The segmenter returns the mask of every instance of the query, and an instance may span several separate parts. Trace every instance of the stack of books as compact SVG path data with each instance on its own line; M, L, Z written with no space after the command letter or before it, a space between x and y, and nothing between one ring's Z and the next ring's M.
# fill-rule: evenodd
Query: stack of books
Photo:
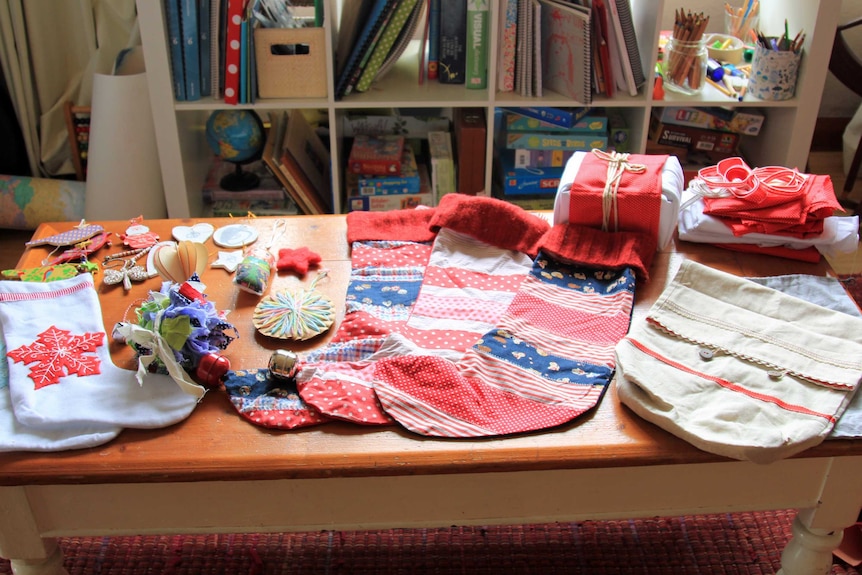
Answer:
M434 199L428 179L426 166L417 162L415 151L405 137L396 135L386 135L374 136L360 133L354 139L348 159L347 182L347 203L349 211L381 211L414 207L420 205L434 206Z
M202 190L202 194L207 214L212 217L244 216L251 213L257 216L276 215L293 215L298 213L297 206L288 196L284 189L263 162L259 160L242 166L242 170L257 175L260 182L255 188L243 191L232 191L224 189L220 184L223 178L236 170L236 165L226 161L215 155Z

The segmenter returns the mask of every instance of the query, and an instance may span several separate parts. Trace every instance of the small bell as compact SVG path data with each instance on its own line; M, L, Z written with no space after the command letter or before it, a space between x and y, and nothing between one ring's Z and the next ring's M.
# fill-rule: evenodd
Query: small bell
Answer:
M276 377L289 379L295 377L298 371L298 363L296 354L287 350L279 349L272 353L269 362L269 369L271 374Z

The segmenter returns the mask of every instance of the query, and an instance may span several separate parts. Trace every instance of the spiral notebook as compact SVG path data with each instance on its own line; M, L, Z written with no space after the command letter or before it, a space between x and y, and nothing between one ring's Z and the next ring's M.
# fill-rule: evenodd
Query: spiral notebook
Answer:
M635 29L633 22L631 10L630 0L616 0L616 11L620 24L628 57L632 72L634 82L636 89L642 86L645 82L645 76L641 60Z
M550 0L539 0L542 6L541 19L541 49L544 60L542 86L585 105L591 104L592 90L590 15L589 8Z
M353 46L348 59L336 85L335 97L339 99L350 93L361 75L363 69L381 36L388 20L392 15L399 2L398 0L374 0L374 3L365 21L362 25L362 30Z

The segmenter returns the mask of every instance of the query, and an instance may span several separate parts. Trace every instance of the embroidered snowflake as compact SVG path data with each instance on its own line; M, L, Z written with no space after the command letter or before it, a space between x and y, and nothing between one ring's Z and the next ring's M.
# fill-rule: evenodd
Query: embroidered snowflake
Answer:
M85 333L81 335L74 335L69 331L53 326L40 334L34 343L7 352L7 356L26 365L37 362L30 370L29 375L35 384L35 389L58 383L61 377L72 374L86 376L100 373L100 362L97 356L83 355L87 353L94 353L99 346L103 344L105 333Z

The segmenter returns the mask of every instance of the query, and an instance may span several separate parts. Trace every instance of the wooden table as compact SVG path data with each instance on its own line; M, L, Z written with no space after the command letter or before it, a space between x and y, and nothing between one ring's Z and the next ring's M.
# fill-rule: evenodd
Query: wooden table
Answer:
M796 457L765 465L728 460L699 450L643 420L621 405L612 387L595 410L568 425L548 431L504 439L444 440L419 437L397 427L369 428L338 422L294 431L276 431L254 426L240 418L223 392L210 391L188 419L167 429L127 431L101 447L67 452L0 454L0 555L10 559L17 574L65 574L56 536L321 530L571 521L794 508L800 510L793 527L794 537L782 556L783 575L826 573L844 527L854 523L862 503L862 441L828 441ZM748 277L798 272L825 275L827 266L732 252L699 245L678 243L656 257L650 282L638 285L634 321L639 322L684 258ZM307 246L322 255L331 279L318 286L336 302L340 319L350 267L344 216L301 216L288 218L288 228L274 248ZM226 352L235 367L265 367L271 351L282 346L254 332L250 315L259 298L238 290L225 270L209 267L203 277L208 295L242 333ZM107 333L159 284L158 278L135 284L128 293L120 286L107 287L97 278ZM173 226L194 224L191 220L145 221L163 239L170 239ZM136 365L128 347L114 343L113 358L118 365L131 369ZM21 267L37 266L49 250L32 247L21 257ZM268 240L274 218L241 220L259 229L262 242ZM295 288L304 283L290 274L275 277L270 289ZM73 223L41 225L34 236L44 237L73 227ZM109 232L123 233L128 222L101 222ZM298 351L325 344L331 333L307 345L290 347ZM208 220L218 228L237 220ZM209 240L211 262L219 249ZM116 238L110 253L124 249Z

